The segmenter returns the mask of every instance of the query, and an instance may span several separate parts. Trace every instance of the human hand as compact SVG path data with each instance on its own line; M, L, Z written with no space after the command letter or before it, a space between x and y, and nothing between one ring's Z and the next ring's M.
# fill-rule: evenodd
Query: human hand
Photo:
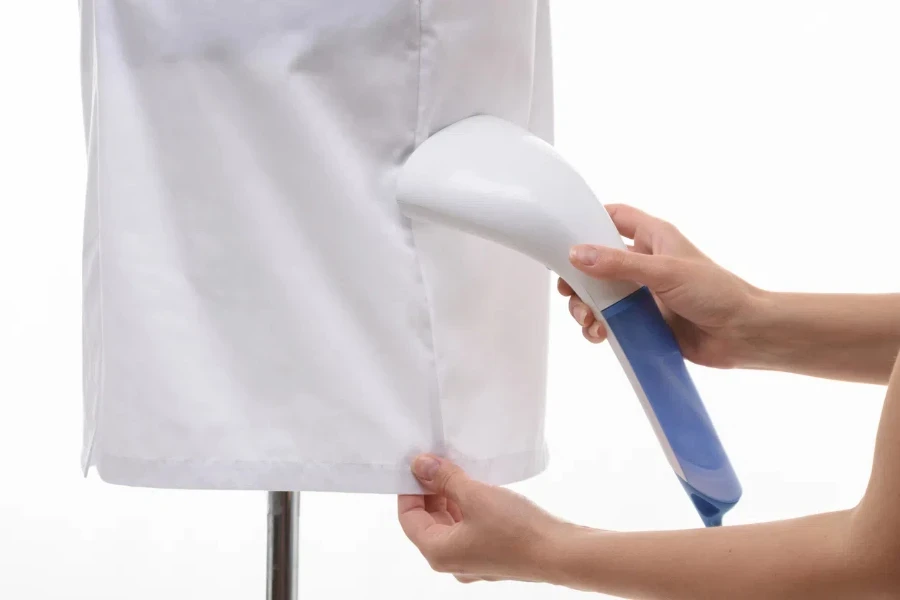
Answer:
M558 538L567 525L544 511L525 498L507 489L488 485L471 479L456 464L427 454L414 462L414 473L429 494L400 496L398 502L399 519L402 529L436 571L453 574L460 582L512 580L534 582L546 581L549 577L548 569L551 562L553 540Z
M573 247L570 258L574 267L597 279L629 280L648 287L653 294L662 313L672 329L686 359L705 366L727 368L740 366L748 345L748 325L756 311L757 300L763 296L762 292L715 263L705 255L671 224L627 205L612 204L605 206L621 236L634 241L625 251L590 244ZM604 326L564 280L559 279L558 291L569 298L569 311L583 329L583 334L590 342L599 343L608 337Z

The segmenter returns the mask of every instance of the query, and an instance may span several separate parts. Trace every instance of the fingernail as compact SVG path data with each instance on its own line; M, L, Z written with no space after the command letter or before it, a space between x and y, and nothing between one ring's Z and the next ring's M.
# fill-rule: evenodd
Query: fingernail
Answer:
M417 459L414 463L413 470L415 475L419 478L426 481L432 480L439 467L439 462L435 459L429 456L425 456Z
M582 306L580 306L575 309L575 316L576 320L580 325L584 326L586 320L588 315L588 309Z
M597 260L599 255L594 247L588 246L578 246L572 249L571 256L573 259L585 265L594 264Z

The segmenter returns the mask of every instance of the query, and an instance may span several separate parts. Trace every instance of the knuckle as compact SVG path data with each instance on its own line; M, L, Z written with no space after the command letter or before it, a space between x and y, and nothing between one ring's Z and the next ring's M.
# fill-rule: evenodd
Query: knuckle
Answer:
M454 567L449 555L443 549L432 553L428 560L429 565L435 572L442 573L451 573L455 572Z
M670 237L677 237L681 235L681 233L678 227L669 221L664 219L658 219L656 224L658 232L662 235Z
M617 272L628 265L628 261L631 257L626 252L604 252L601 259L597 263L598 270L606 272Z
M431 557L428 561L430 568L434 571L438 573L443 573L448 572L446 568L444 563L440 560Z
M652 273L655 279L656 286L654 291L661 292L669 291L682 283L686 277L686 271L684 263L675 257L659 256L653 263L653 269Z
M683 270L683 265L681 261L674 257L660 255L655 257L655 261L659 276L668 280L673 278L677 278Z
M421 548L423 554L431 569L437 572L441 572L445 567L445 561L444 554L440 547L433 544L427 544L425 547Z

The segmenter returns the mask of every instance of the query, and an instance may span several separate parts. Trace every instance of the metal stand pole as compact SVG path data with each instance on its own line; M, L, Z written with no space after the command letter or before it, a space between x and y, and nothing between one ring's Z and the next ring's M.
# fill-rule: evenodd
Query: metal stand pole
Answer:
M268 549L267 572L267 600L298 600L298 564L300 492L268 492Z

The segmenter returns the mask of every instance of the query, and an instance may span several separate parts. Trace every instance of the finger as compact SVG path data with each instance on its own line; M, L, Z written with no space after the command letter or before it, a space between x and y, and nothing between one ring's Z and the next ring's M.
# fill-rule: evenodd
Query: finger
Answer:
M620 235L627 238L632 239L636 237L638 229L642 227L649 227L661 221L660 220L632 206L624 204L608 204L605 207Z
M583 336L585 339L593 344L598 344L604 342L607 336L598 336L590 332L590 328L583 328L582 331Z
M465 513L465 501L471 488L475 484L461 468L451 462L433 455L423 455L416 459L413 466L413 472L423 486L431 492L444 496L452 501Z
M638 239L634 244L626 246L627 250L630 252L634 252L644 254L654 254L652 247L648 240Z
M568 283L561 278L559 278L557 284L557 289L560 294L567 297L574 294L574 290L570 287Z
M425 509L425 495L400 495L398 498L398 514L402 515L411 511L422 509Z
M425 510L430 513L437 524L449 526L455 524L455 520L448 510L448 501L446 497L434 494L425 495Z
M502 578L491 576L481 576L461 575L457 574L453 576L460 582L467 584L481 582L498 582L505 581L507 580Z
M463 516L461 511L454 501L447 499L447 511L451 516L455 522L459 523L463 520Z
M434 518L425 508L425 498L421 495L401 495L398 499L398 512L400 525L403 531L413 544L420 548L425 544L430 535L432 535L437 524Z
M594 315L587 305L583 302L578 297L573 295L569 301L569 312L576 322L583 327L587 327L593 324L594 320Z
M429 513L433 513L446 511L447 507L447 501L446 497L434 494L429 494L424 496L424 507Z
M585 337L590 341L594 343L600 343L606 340L608 336L607 331L604 325L601 321L596 321L591 325L583 329Z
M571 263L579 270L597 279L626 280L645 285L655 291L664 291L678 283L682 276L682 262L677 258L661 255L651 255L592 245L580 245L573 248L570 254Z
M671 254L683 256L697 256L704 257L702 252L682 234L680 230L667 220L651 215L632 206L612 204L606 207L617 229L622 236L633 240L635 250L642 253L651 254L663 240L667 240L667 245L670 249L677 249L677 252L665 252Z

